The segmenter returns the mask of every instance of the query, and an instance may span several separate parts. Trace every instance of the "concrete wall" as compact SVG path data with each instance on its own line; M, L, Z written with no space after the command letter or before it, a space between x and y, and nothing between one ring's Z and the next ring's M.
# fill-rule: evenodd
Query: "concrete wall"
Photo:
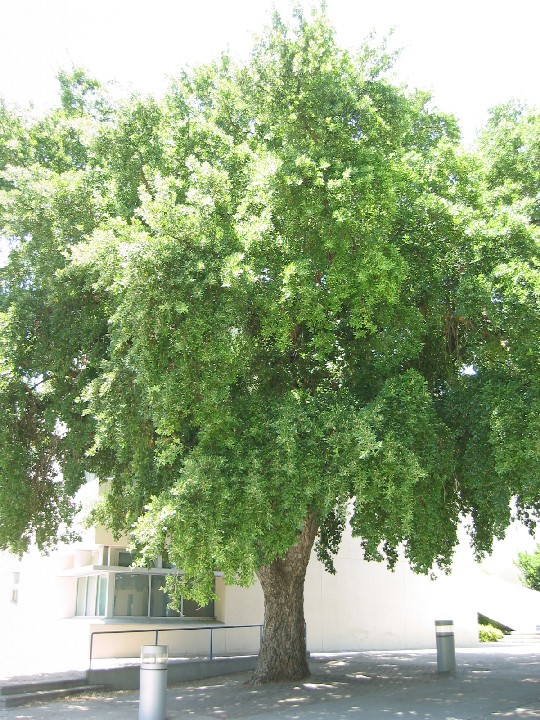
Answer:
M18 614L30 620L35 617L41 622L55 620L59 618L72 616L75 605L76 591L76 580L58 576L66 567L66 555L60 550L45 558L35 551L25 556L18 565L19 578L18 587L18 601L14 609Z
M308 649L313 652L324 652L372 649L413 649L435 647L435 620L453 620L457 647L470 647L478 644L477 613L495 613L492 618L520 629L534 630L540 623L540 594L525 590L519 584L519 574L514 564L518 552L532 552L540 536L532 537L522 525L515 523L509 527L505 540L494 541L494 553L481 564L475 561L465 529L461 528L460 541L450 575L440 574L436 580L414 574L405 560L399 561L393 573L384 564L364 562L359 542L346 532L335 562L336 575L329 575L313 553L307 572L305 587L305 609ZM221 579L217 586L220 600L216 605L216 618L227 624L263 622L264 606L262 591L258 582L248 589L226 587Z
M537 544L540 540L540 528L534 535L530 533L525 526L516 522L507 529L504 540L498 540L494 542L492 554L481 562L481 570L486 574L521 586L520 573L515 563L519 552L526 553L533 553Z
M336 575L328 574L313 552L307 572L305 586L305 610L308 649L313 652L326 652L371 649L409 649L435 647L435 620L453 619L457 646L473 646L478 643L477 610L475 599L465 592L469 576L459 572L434 580L413 574L405 561L399 561L394 572L389 572L384 564L364 562L359 542L346 532L335 563ZM227 624L262 623L264 615L264 601L261 587L258 582L248 589L226 586L219 577L216 587L220 599L216 605L216 618ZM467 573L472 569L481 572L466 549L462 552Z
M216 603L215 609L216 619L228 625L243 624L258 624L263 622L264 612L264 602L262 589L257 579L250 588L243 588L236 586L226 586L222 577L216 577L216 589L219 599Z
M180 683L199 680L207 678L254 670L258 659L254 656L245 656L247 657L219 659L211 661L170 661L167 670L167 685L172 686ZM140 665L128 665L123 667L103 669L92 669L87 672L87 679L90 684L98 685L105 684L110 686L115 690L135 690L140 688Z
M216 577L216 592L218 599L215 604L215 613L216 619L226 625L259 625L263 623L264 613L264 604L262 590L258 581L248 588L242 588L235 586L227 586L222 577ZM260 631L258 627L221 630L223 631L214 631L215 649L216 654L234 655L245 652L257 653L260 643Z
M540 629L540 592L534 591L513 583L485 574L479 574L472 578L468 586L476 599L476 606L481 614L520 633L537 633Z
M435 619L453 619L457 645L470 646L478 643L477 612L458 581L452 576L433 581L425 577L415 575L404 561L399 561L394 572L389 572L383 564L365 562L362 558L359 543L347 535L335 563L336 575L330 575L316 559L312 558L307 573L305 591L305 611L307 628L308 648L314 652L323 652L372 649L407 649L432 647L435 643Z

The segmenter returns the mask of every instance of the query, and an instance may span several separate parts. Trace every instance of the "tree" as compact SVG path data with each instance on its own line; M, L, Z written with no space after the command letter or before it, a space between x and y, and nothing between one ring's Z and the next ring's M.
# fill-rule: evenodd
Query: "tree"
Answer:
M32 539L45 547L70 519L72 497L86 469L110 480L110 493L92 517L118 531L131 530L142 562L165 551L183 573L178 592L202 603L212 595L214 568L222 569L227 582L248 585L257 574L265 596L265 631L254 683L308 675L303 612L304 577L312 546L329 571L347 521L369 560L385 560L391 568L402 551L416 572L449 568L461 517L469 517L472 543L481 556L510 522L509 500L516 495L519 516L533 523L538 510L537 445L528 445L537 421L538 230L497 188L483 159L463 152L455 119L432 110L425 94L408 95L384 78L389 59L382 50L365 48L356 56L339 48L323 12L306 19L299 11L289 27L277 15L247 64L237 65L228 57L180 76L163 101L135 98L114 108L98 100L100 88L79 74L61 77L64 107L40 123L25 125L30 153L5 168L1 226L14 245L2 277L3 338L0 401L6 422L2 432L0 544L19 551Z
M540 548L538 544L533 553L518 553L518 559L516 564L520 571L523 584L530 589L540 591Z

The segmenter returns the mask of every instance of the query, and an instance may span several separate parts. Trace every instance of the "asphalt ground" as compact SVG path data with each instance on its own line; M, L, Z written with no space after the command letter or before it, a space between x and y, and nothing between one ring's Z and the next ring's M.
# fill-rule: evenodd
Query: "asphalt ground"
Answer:
M540 718L540 645L501 646L487 645L456 652L457 668L455 675L438 675L435 651L362 652L311 656L311 677L300 683L278 683L255 687L248 685L249 674L232 675L168 688L167 720L184 718L213 719L254 718L258 720L295 719L361 718L367 720L390 720L394 718L417 720L493 720L499 718ZM53 718L91 720L138 720L138 692L128 691L83 696L36 706L1 710L0 718L14 720L48 720Z

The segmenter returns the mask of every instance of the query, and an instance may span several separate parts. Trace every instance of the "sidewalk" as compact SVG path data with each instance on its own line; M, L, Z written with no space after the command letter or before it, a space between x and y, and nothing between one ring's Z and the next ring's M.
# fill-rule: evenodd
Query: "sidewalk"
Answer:
M198 683L187 683L168 689L168 720L184 718L209 719L255 718L262 720L353 718L372 720L410 717L416 720L476 720L504 718L540 718L540 645L505 646L487 645L477 648L457 651L458 670L455 676L439 676L436 671L436 651L365 652L313 656L311 663L312 676L302 683L282 683L259 687L245 685L250 675L244 674L216 678ZM44 705L0 711L1 720L50 720L54 718L94 720L138 720L138 692L117 692L101 695L80 697Z

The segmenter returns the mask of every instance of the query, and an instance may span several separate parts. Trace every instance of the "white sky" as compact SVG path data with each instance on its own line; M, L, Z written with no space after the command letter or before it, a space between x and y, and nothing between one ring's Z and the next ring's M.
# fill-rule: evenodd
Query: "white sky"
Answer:
M243 56L247 55L253 33L261 30L273 5L281 9L289 7L288 0L159 0L0 0L0 97L26 108L31 102L38 109L57 103L56 74L60 68L82 66L101 81L114 81L131 91L160 93L181 66L211 59L226 47ZM467 139L471 138L476 127L485 121L488 107L515 97L540 106L539 59L540 0L451 0L328 0L328 12L334 21L342 44L357 47L372 29L385 36L393 26L396 30L390 47L404 47L397 69L398 80L433 92L437 106L459 116Z
M285 13L292 7L289 0L95 0L0 0L0 94L9 104L41 110L58 104L57 71L75 66L85 67L93 77L127 91L160 94L182 66L208 61L227 48L237 56L248 56L253 34L262 31L273 7ZM390 48L403 50L396 67L396 80L412 87L433 91L435 105L458 116L466 142L472 140L476 129L486 121L488 107L515 98L540 107L539 56L540 0L343 0L327 0L328 13L334 21L340 42L351 48L358 47L373 29L382 39L394 27ZM5 262L6 244L0 237L0 266Z

